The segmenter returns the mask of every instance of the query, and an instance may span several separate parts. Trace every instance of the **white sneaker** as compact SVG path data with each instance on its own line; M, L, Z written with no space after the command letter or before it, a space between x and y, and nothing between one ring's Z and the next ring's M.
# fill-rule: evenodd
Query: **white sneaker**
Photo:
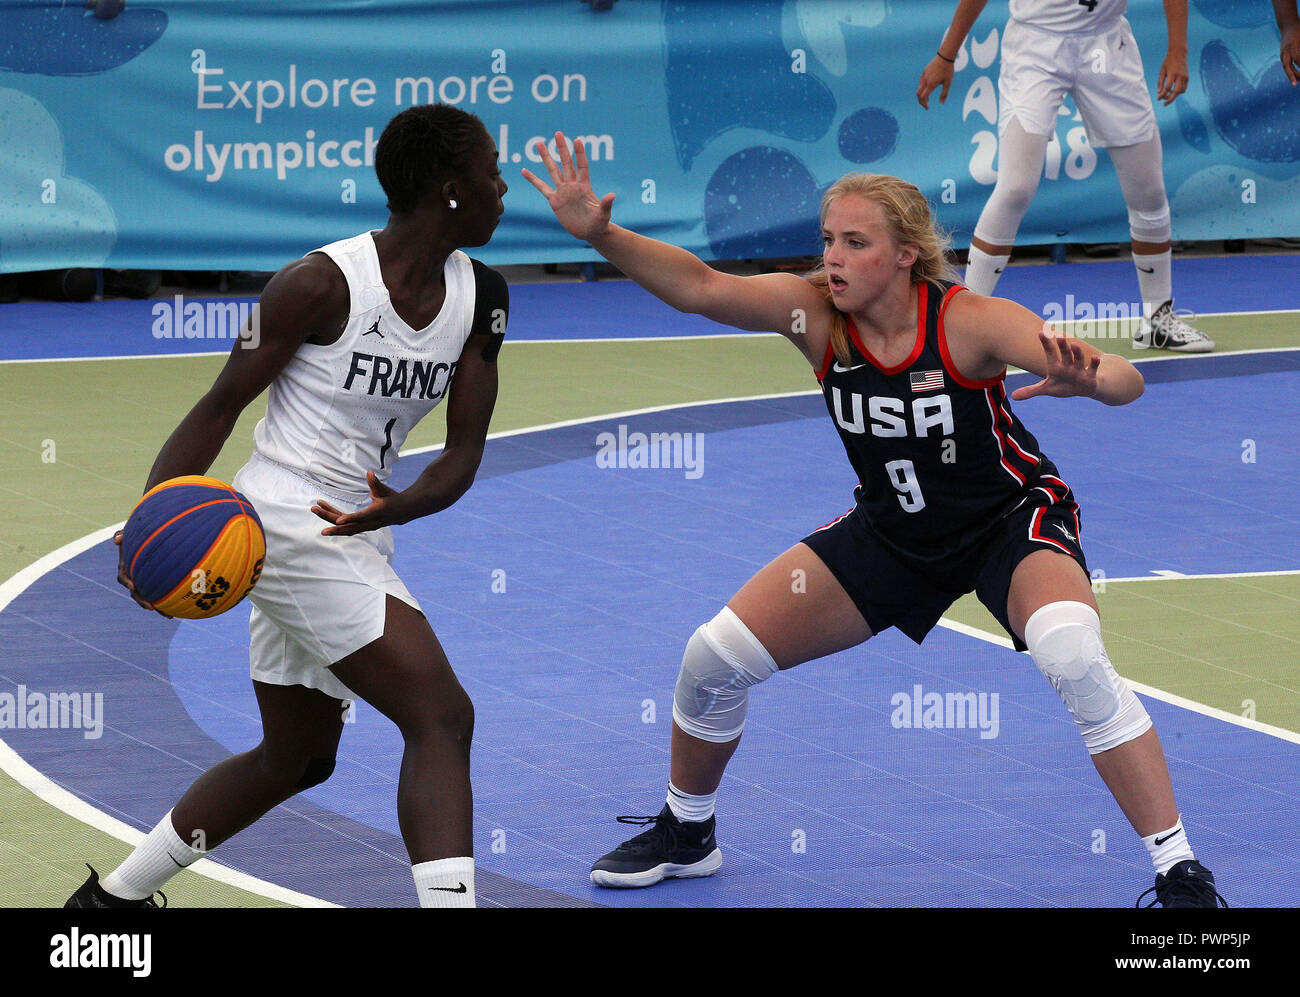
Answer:
M1133 339L1134 349L1154 348L1186 353L1210 353L1215 347L1214 341L1192 326L1173 310L1171 301L1167 301L1148 318L1143 317ZM1191 311L1182 313L1193 318Z

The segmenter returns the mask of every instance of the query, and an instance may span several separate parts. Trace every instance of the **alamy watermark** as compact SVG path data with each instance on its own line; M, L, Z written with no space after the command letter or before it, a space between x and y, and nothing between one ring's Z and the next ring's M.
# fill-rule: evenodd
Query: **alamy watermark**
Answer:
M97 741L103 734L103 693L75 692L54 692L46 693L29 691L25 685L19 684L16 693L0 692L0 730L59 729L82 730L84 739Z
M250 300L238 301L225 299L187 300L180 294L175 294L172 300L158 300L151 308L152 321L151 330L154 339L195 339L240 340L242 348L255 349L260 343L260 324L257 303Z
M1143 302L1108 302L1076 301L1074 294L1067 294L1063 302L1049 301L1043 308L1044 323L1060 327L1068 323L1070 335L1078 339L1130 339L1144 315Z
M599 449L596 456L597 466L601 468L636 469L683 469L687 479L698 479L703 473L704 433L628 432L627 425L619 424L617 434L608 431L598 434L596 442Z
M915 684L910 692L900 691L891 696L890 705L894 708L890 718L891 726L897 729L978 729L980 739L995 739L999 732L999 694L984 692L926 692L920 684Z

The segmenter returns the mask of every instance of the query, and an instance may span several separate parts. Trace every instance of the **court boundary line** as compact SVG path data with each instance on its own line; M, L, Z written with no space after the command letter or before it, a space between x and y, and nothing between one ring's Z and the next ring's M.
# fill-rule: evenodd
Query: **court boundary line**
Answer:
M725 332L668 336L622 337L592 337L565 339L507 339L511 347L531 344L548 345L622 343L694 342L712 340L786 337L776 332ZM222 357L231 353L228 349L220 351L180 352L157 354L136 354L93 356L0 359L0 365L21 364L200 358ZM1160 356L1129 358L1132 363L1172 360L1181 360L1293 351L1300 348L1296 346L1285 346L1215 352L1204 354L1174 353ZM1300 308L1252 312L1201 313L1196 317L1226 317L1242 315L1300 314ZM1084 337L1079 341L1091 343L1126 339L1121 337ZM1074 319L1057 323L1063 327L1083 322L1096 322L1101 320ZM1129 318L1122 321L1132 322L1136 320ZM1009 372L1017 370L1009 367Z
M1138 693L1210 718L1230 723L1255 732L1273 736L1289 743L1300 745L1300 734L1197 702L1137 681L1125 678L1126 682ZM954 632L988 642L1014 651L1013 643L1008 637L987 631L946 617L939 618L938 625ZM1179 577L1161 580L1178 581ZM1181 576L1190 579L1198 576ZM1143 577L1134 580L1150 580Z
M135 848L146 834L111 816L62 787L28 763L0 737L0 769L35 796L69 816ZM60 546L0 582L0 613L40 578L107 539L126 524L122 520ZM820 395L819 389L807 390L672 403L489 433L487 440L491 440L664 411L734 403ZM256 895L302 907L337 907L341 906L290 889L204 858L187 867L201 875ZM1190 711L1300 745L1300 734L1240 716L1128 679L1137 692ZM1300 574L1300 569L1292 570L1195 575L1179 573L1096 580L1117 584L1138 581L1172 581ZM942 616L937 624L947 629L1013 650L1011 639ZM399 456L415 456L443 449L444 442L398 452ZM1183 354L1149 360L1185 360ZM1271 349L1241 352L1279 352Z
M84 800L36 769L0 737L0 770L37 798L75 819L134 848L145 839L146 833L130 826ZM0 584L0 612L38 580L68 561L108 539L123 526L125 522L102 528L62 546L38 559ZM189 866L188 870L215 881L273 900L305 908L336 908L341 906L285 887L203 857Z

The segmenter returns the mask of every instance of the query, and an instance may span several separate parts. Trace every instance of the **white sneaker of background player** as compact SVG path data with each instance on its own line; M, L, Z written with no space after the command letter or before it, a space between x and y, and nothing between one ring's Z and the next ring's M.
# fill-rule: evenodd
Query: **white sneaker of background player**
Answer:
M1143 317L1133 339L1133 345L1135 349L1155 348L1187 353L1203 353L1212 351L1215 347L1214 341L1192 326L1173 310L1171 301L1167 301L1148 318ZM1183 312L1191 318L1192 312Z

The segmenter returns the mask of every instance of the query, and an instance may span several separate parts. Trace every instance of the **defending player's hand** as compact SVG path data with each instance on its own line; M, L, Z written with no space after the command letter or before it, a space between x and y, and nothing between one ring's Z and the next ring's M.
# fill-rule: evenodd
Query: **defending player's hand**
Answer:
M121 549L123 530L119 530L114 533L113 541L119 548L119 561L117 581L126 588L135 602L144 609L155 611L166 618L172 618L167 614L155 609L153 605L142 598L136 591L127 571Z
M1090 358L1080 343L1066 338L1050 335L1040 331L1038 335L1046 360L1046 374L1043 380L1035 384L1016 389L1011 396L1013 400L1020 401L1039 395L1058 397L1084 396L1093 397L1097 390L1097 373L1103 355L1097 352Z
M562 132L557 132L555 139L561 162L557 164L545 144L539 141L537 148L554 187L550 186L527 169L522 170L523 177L545 196L560 223L573 236L589 243L599 236L609 224L615 195L610 193L598 199L590 183L588 161L582 139L575 140L573 156L569 151L568 144Z
M923 70L916 95L919 103L927 110L929 106L928 101L930 95L937 87L942 86L939 101L945 103L953 80L954 72L954 64L947 61L936 55Z
M1189 78L1186 55L1172 51L1166 55L1159 72L1157 98L1167 106L1187 89Z
M322 530L322 535L348 536L406 522L400 511L400 492L379 481L373 470L366 473L372 501L368 506L353 513L344 513L322 499L317 499L311 507L312 512L332 525Z

